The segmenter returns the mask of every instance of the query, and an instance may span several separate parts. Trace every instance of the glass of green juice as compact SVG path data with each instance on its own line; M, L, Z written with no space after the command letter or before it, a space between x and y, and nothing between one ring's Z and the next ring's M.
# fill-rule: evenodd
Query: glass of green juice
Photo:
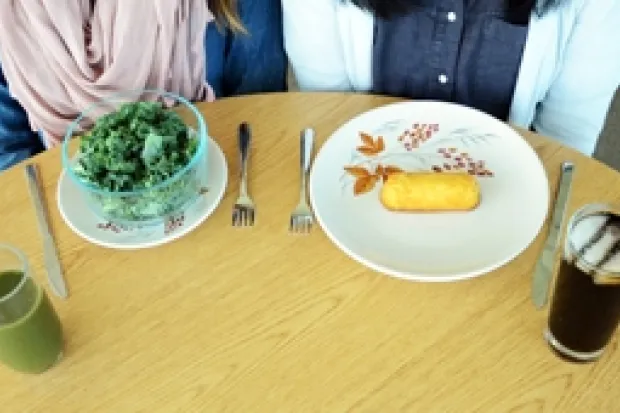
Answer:
M33 280L25 255L18 249L8 245L0 244L0 363L20 372L27 373L42 373L54 365L62 358L63 348L63 335L60 321L47 296L42 287Z

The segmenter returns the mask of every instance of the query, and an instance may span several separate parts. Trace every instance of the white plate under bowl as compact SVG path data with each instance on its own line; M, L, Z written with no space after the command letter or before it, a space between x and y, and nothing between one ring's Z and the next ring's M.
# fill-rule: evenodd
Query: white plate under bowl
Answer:
M498 268L518 256L537 236L546 218L549 201L549 186L545 171L536 153L524 139L507 125L479 111L455 104L422 101L396 103L371 110L354 118L334 132L317 154L310 176L310 198L317 220L330 239L349 256L372 269L399 278L422 281L453 281L478 276ZM468 171L477 175L481 188L482 203L474 211L447 213L395 213L384 209L378 197L383 180L373 178L378 165L396 167L406 171L444 169ZM354 194L355 185L368 192ZM370 134L364 142L360 133ZM358 168L347 172L344 167ZM369 177L359 168L367 169Z
M182 212L170 217L161 225L142 227L133 227L117 225L103 220L91 211L78 187L63 171L59 180L57 191L57 202L62 217L68 226L79 236L92 243L105 247L126 250L148 248L162 245L175 240L187 234L206 220L220 203L226 188L228 173L226 159L220 147L213 139L209 138L208 143L207 177L208 185L195 202Z

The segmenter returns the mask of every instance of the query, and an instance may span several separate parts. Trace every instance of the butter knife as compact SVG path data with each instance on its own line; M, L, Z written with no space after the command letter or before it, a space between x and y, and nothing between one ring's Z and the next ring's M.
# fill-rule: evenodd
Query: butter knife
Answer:
M556 254L558 247L559 239L564 219L567 201L569 197L574 169L573 163L569 162L564 162L561 167L559 186L552 213L550 226L548 235L544 245L543 250L535 267L532 286L532 298L536 308L541 309L546 305L548 299L550 287L552 282Z
M41 192L36 165L30 164L26 166L26 175L30 194L34 207L40 234L43 242L45 266L47 272L48 280L55 294L64 299L68 298L68 294L58 256L56 245L50 230L48 219Z

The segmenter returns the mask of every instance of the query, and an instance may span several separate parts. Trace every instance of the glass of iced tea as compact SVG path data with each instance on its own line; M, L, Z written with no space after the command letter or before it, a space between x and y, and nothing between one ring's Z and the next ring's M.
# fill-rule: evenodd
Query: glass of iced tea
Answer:
M0 244L0 363L20 372L29 373L40 373L46 371L61 359L63 351L63 337L61 325L59 319L42 287L32 279L27 259L22 252L11 246Z
M571 217L567 229L563 254L555 285L547 328L544 334L547 341L554 351L562 357L571 361L582 362L594 361L599 358L612 338L620 320L620 210L601 204L589 204L580 209Z

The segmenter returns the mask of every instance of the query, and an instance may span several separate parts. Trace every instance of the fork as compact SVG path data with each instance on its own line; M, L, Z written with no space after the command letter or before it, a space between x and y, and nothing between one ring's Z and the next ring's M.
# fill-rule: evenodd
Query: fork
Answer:
M244 122L239 127L239 133L240 169L240 181L239 196L234 205L232 215L232 225L237 227L248 226L253 226L255 217L255 207L253 202L249 196L247 190L247 163L251 138L251 130L249 124Z
M292 213L290 219L289 231L291 232L307 234L311 231L314 219L307 201L307 192L306 194L307 179L310 167L310 159L313 151L315 132L310 128L305 128L300 135L300 162L301 166L300 189L300 198L297 206Z

